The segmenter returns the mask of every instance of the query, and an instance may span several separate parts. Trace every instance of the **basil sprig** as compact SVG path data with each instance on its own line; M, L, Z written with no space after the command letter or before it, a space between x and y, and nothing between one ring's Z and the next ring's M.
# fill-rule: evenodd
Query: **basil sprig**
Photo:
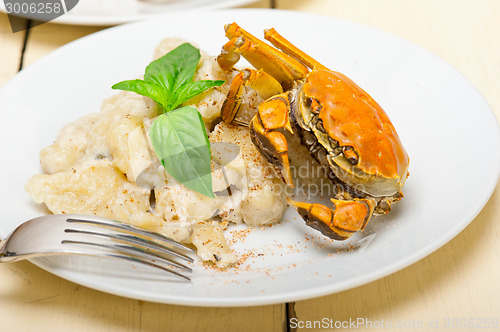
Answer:
M212 187L211 168L211 156L210 145L201 114L194 107L178 107L186 101L210 88L222 85L225 81L215 80L192 81L201 56L199 50L188 43L184 43L162 57L152 62L146 67L144 79L127 80L114 84L111 88L120 90L131 91L151 98L162 107L163 114L157 117L150 128L149 133L155 153L169 174L185 186L209 197L215 197Z

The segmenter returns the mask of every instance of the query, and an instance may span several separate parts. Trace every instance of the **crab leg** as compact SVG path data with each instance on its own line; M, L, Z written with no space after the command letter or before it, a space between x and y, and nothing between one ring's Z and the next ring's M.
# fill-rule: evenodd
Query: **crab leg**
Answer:
M279 169L286 184L292 187L294 186L291 175L288 154L288 144L285 136L282 131L284 129L293 134L289 118L289 111L290 107L288 93L283 93L267 100L263 103L259 105L258 111L250 123L250 131L253 142L262 154Z
M251 88L260 96L265 99L267 99L283 92L281 85L271 76L262 70L257 71L250 69L244 69L237 75L235 77L231 83L229 90L221 110L222 120L227 123L235 122L241 125L249 125L234 120L235 119L241 105L243 96L247 87Z
M305 53L279 34L274 28L265 30L264 35L265 39L271 42L273 45L287 54L298 60L303 64L312 69L314 68L318 69L329 70L329 69Z
M252 35L240 27L235 23L233 23L225 26L226 36L230 38L242 36L251 41L254 45L258 45L264 49L268 52L270 56L277 58L284 64L288 67L293 76L294 80L299 80L305 78L309 70L301 63L297 60L290 56L278 50Z
M218 64L222 69L226 70L230 70L240 59L240 46L244 45L244 40L237 38L232 38L223 46L221 52L218 56L217 59Z
M376 205L376 201L369 199L355 199L352 201L348 201L332 199L334 206L333 210L321 204L313 204L288 200L290 205L294 206L305 221L307 225L319 231L326 236L336 240L344 240L348 238L354 233L360 230L364 229L372 214Z
M282 85L284 89L290 89L293 85L294 79L289 69L277 58L269 54L266 49L257 45L253 44L250 40L243 37L235 37L223 46L222 50L217 59L219 66L224 69L229 69L231 64L234 64L239 55L243 55L255 68L262 69L271 75Z
M298 61L260 40L241 28L235 22L225 26L226 36L231 40L224 45L220 55L218 56L217 60L222 69L230 69L239 59L240 54L257 69L262 69L271 75L280 82L285 90L289 89L293 86L294 80L303 79L308 74L308 69Z

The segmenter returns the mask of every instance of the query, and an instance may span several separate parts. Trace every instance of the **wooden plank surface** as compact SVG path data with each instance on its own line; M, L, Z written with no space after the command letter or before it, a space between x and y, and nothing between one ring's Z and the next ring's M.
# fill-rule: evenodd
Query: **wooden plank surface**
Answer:
M27 262L0 265L0 331L44 331L48 332L61 331L184 331L282 331L283 305L253 307L249 308L215 308L187 307L146 302L119 297L107 294L72 283L54 276Z
M31 29L28 35L24 57L23 66L28 66L52 51L68 43L77 39L106 28L106 27L83 26L67 25L62 26L58 24L52 24L48 23L37 26Z
M9 20L6 14L0 12L0 59L1 63L0 68L0 87L2 86L17 73L20 66L22 51L24 42L25 32L12 33L12 31ZM20 20L24 22L26 20Z
M500 250L500 194L498 188L484 209L468 228L442 248L421 261L397 273L364 286L337 294L295 303L288 316L302 322L324 320L338 322L361 319L377 324L383 321L408 325L398 328L375 330L427 331L437 322L438 328L431 331L452 331L461 329L445 329L446 319L473 319L477 322L500 317L500 287L497 281L500 269L496 255ZM286 304L245 308L208 308L165 305L122 298L92 290L58 278L26 262L0 265L0 331L207 331L281 331L294 330L294 326L287 324ZM496 115L500 120L500 23L496 22L500 14L500 1L494 0L274 0L278 8L332 16L364 24L400 36L429 50L454 66L472 82L488 101ZM27 66L51 51L75 39L103 28L45 24L30 30L23 62ZM24 39L24 33L12 34L5 14L0 14L0 87L18 71ZM272 1L259 1L247 7L268 8ZM358 326L355 331L366 331L375 329ZM268 27L273 22L262 22Z

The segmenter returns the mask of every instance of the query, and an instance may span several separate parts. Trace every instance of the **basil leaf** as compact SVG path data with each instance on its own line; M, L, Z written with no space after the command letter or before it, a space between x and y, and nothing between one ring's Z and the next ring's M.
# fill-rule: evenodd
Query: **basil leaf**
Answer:
M168 172L178 181L187 187L210 197L215 197L212 188L210 146L203 121L197 109L186 107L176 110L175 109L184 102L212 87L221 85L225 81L204 81L192 82L201 56L200 51L189 43L185 43L158 59L150 63L145 70L144 80L130 80L117 83L111 88L134 92L149 97L162 106L165 113L155 120L149 132L155 152Z
M149 133L155 152L168 173L181 183L190 189L212 198L215 197L212 187L211 162L211 155L210 146L206 132L204 123L200 114L195 108L189 107L183 107L158 116L150 128Z
M177 90L184 85L192 81L201 56L199 50L188 43L184 43L165 55L149 64L146 69L144 77L145 81L152 82L164 88L167 97L163 106L168 112L174 109L181 103L175 103Z
M131 91L147 97L149 97L159 104L163 106L165 98L165 92L160 86L138 79L135 80L128 80L117 83L112 86L112 89L122 90L127 91Z
M189 100L195 96L213 87L222 85L226 81L219 80L215 81L209 80L202 80L204 81L189 82L182 86L177 93L177 97L175 101L176 106L177 106Z

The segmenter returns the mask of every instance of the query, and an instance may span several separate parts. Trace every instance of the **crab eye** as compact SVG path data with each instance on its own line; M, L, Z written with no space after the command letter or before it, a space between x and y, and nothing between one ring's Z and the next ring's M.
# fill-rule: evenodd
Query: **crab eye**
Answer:
M358 157L356 153L353 148L354 147L349 146L345 146L343 147L342 148L342 153L343 153L345 157L352 165L356 165L358 162Z

